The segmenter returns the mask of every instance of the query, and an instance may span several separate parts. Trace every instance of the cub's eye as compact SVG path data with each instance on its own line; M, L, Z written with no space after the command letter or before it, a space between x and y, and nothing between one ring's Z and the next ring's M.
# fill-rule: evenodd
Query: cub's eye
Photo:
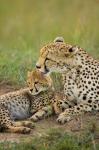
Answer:
M26 82L29 84L30 84L30 82Z
M35 84L39 83L37 82L36 80Z

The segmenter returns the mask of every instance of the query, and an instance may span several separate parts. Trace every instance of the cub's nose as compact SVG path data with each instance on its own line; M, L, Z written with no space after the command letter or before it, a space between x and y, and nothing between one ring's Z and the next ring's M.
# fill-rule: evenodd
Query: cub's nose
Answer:
M41 69L41 66L37 65L36 66L37 69Z
M33 90L34 89L30 89L31 93Z

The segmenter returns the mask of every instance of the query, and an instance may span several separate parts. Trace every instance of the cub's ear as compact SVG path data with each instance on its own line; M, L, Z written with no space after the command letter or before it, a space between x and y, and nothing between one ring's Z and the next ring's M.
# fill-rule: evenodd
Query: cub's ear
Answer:
M75 53L78 51L78 47L76 46L71 46L73 47L69 48L68 52L69 50L69 52L74 54Z
M28 71L27 73L29 76L30 72L30 71Z
M27 76L30 76L31 72L29 70L27 73Z
M59 42L64 42L64 38L62 37L57 37L54 39L54 43Z

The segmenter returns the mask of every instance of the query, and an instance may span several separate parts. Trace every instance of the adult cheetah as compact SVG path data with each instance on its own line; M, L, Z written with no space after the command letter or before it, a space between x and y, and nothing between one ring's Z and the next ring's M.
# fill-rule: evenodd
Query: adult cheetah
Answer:
M71 120L74 116L75 115L79 115L85 112L91 111L94 110L99 110L99 62L92 57L83 49L77 46L73 46L65 43L63 38L61 37L57 37L52 43L48 44L41 49L40 51L40 55L36 65L36 68L40 71L45 74L52 72L59 72L61 73L63 77L64 87L64 92L65 96L64 98L66 101L67 107L65 111L59 115L57 121L61 123L65 123L67 121ZM72 103L76 104L72 108Z

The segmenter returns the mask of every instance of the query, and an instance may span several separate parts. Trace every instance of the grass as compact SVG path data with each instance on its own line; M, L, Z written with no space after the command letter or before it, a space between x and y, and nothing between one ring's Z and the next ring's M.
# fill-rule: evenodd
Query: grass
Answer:
M11 143L9 142L1 143L0 146L0 150L28 150L26 149L31 150L51 150L49 149L54 150L81 150L79 149L86 150L94 150L94 147L97 149L99 149L99 144L95 143L95 146L94 146L93 141L94 137L93 139L90 132L88 132L85 134L76 136L72 135L70 135L66 133L59 131L59 129L53 130L49 131L46 135L40 138L37 138L25 139L19 143L13 143L15 142Z
M44 44L49 42L53 40L57 36L63 36L67 43L75 44L79 45L84 48L96 58L99 58L99 26L98 28L99 22L99 10L98 6L99 2L98 0L82 0L84 1L78 0L52 0L48 1L44 0L40 1L40 0L35 1L29 0L31 1L25 0L0 0L0 81L4 80L5 81L10 81L16 84L20 84L24 86L26 77L27 70L34 68L39 55L39 50Z

